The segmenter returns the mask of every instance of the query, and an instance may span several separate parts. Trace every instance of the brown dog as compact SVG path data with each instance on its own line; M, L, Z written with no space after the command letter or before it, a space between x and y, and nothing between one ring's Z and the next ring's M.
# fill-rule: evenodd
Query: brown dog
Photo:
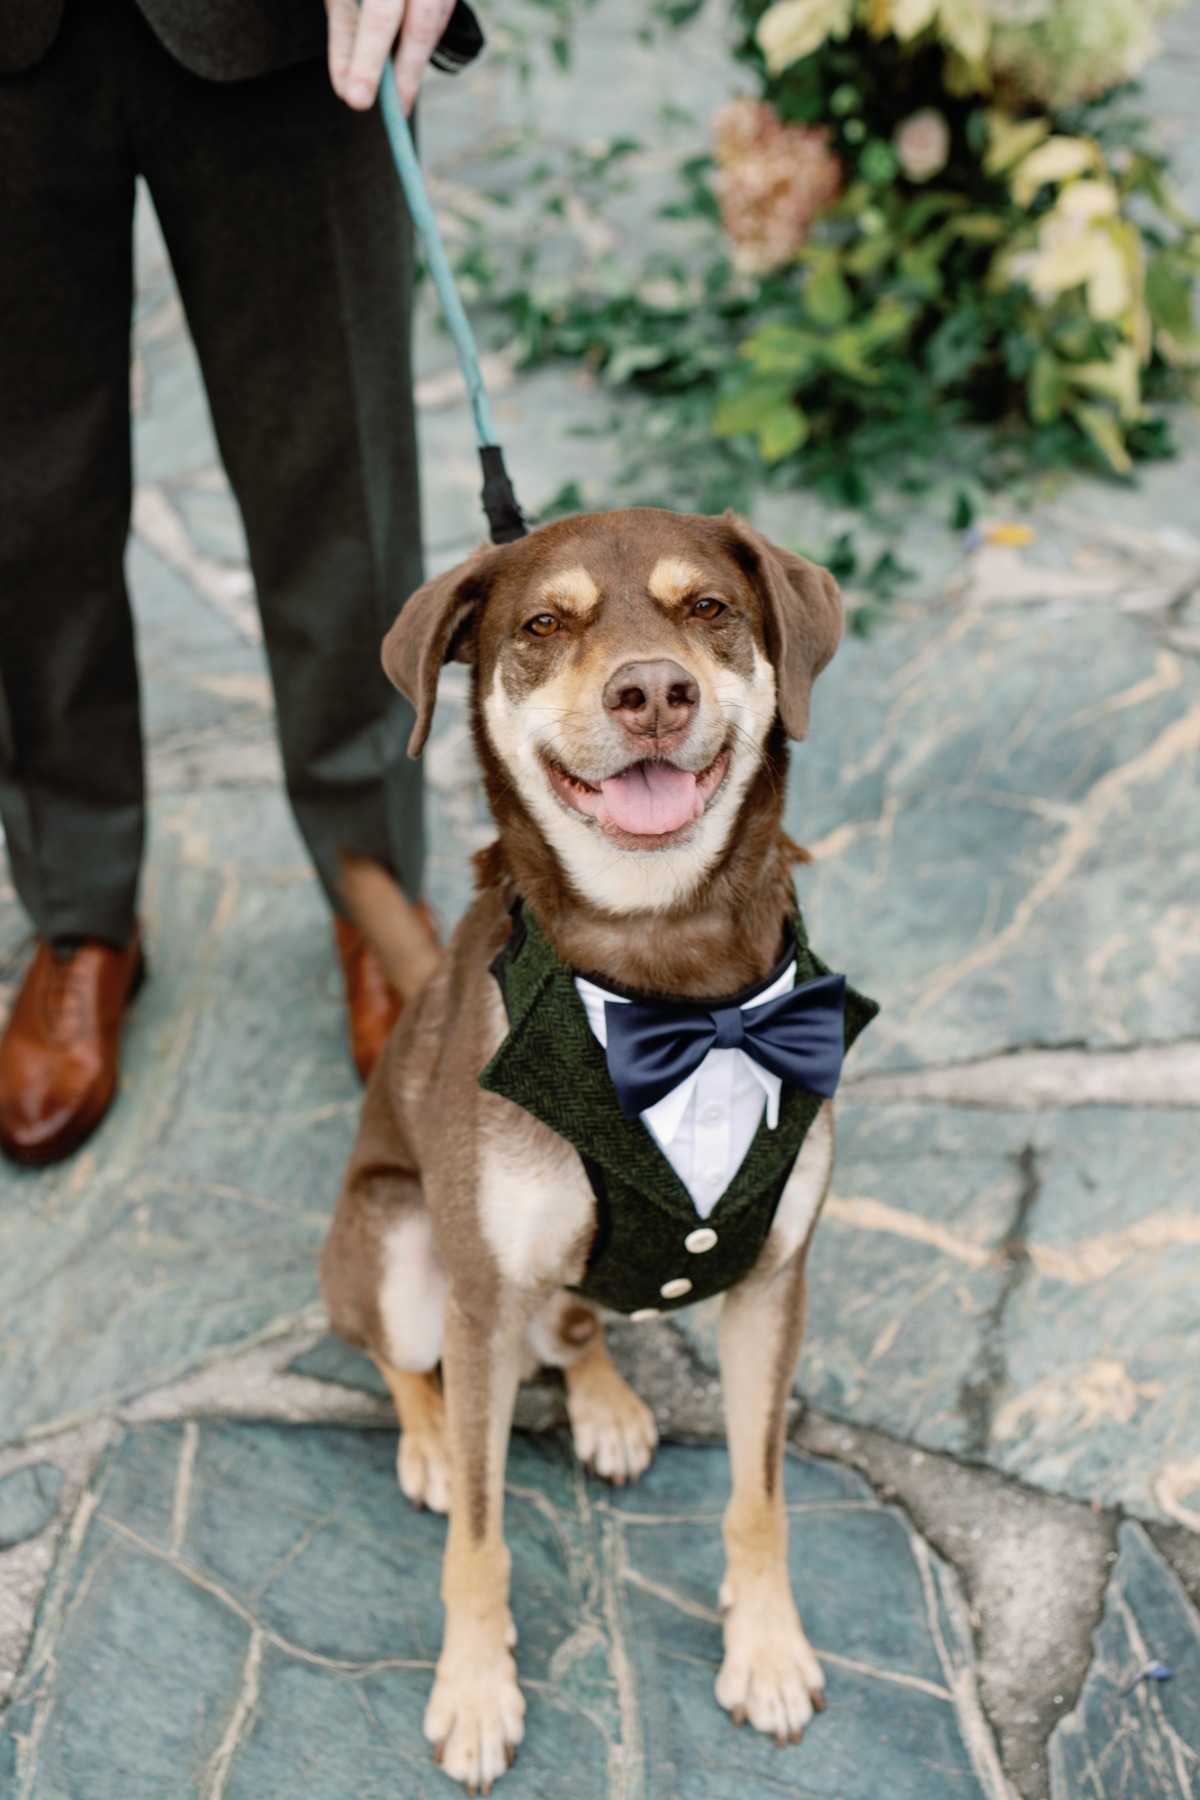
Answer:
M474 733L500 840L481 857L481 889L434 976L405 1013L375 1072L323 1262L323 1287L334 1329L375 1357L400 1413L399 1484L412 1501L450 1512L443 1580L446 1632L424 1728L447 1772L485 1793L510 1763L523 1732L502 1525L504 1471L515 1390L530 1359L563 1369L576 1453L618 1483L642 1473L657 1441L652 1416L609 1362L597 1311L577 1295L597 1254L603 1185L589 1159L541 1119L543 1099L569 1108L587 1086L565 1049L525 1068L529 1097L519 1104L479 1079L511 1034L501 962L529 927L549 958L612 987L674 997L726 996L760 982L785 953L795 909L790 866L798 854L780 830L789 737L805 737L811 684L838 647L842 604L831 576L774 547L742 520L635 511L567 519L504 548L485 548L414 594L385 642L384 666L418 711L409 753L418 755L429 729L441 665L452 657L474 664ZM725 1520L724 1661L715 1687L719 1704L782 1741L796 1738L822 1700L823 1678L789 1592L781 1471L786 1403L803 1333L805 1251L832 1173L833 1128L830 1102L811 1100L799 1152L723 1305L719 1342L734 1487ZM694 1287L675 1265L701 1268L673 1236L658 1292L675 1299ZM681 1241L707 1251L723 1229L720 1201L712 1225ZM578 1001L571 1042L588 1040Z

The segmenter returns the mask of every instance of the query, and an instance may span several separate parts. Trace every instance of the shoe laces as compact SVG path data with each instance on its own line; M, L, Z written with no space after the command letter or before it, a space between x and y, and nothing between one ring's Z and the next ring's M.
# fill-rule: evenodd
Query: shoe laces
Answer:
M81 1035L86 1023L86 987L77 952L73 950L62 952L55 950L52 955L49 977L43 1000L44 1016L51 1035L61 1041L67 1041Z

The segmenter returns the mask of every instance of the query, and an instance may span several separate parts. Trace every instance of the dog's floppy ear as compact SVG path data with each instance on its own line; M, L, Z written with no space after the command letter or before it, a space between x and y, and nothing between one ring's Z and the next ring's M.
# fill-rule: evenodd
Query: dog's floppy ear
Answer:
M733 551L762 596L768 653L777 672L779 716L789 737L800 740L807 736L811 685L836 653L842 632L843 606L837 582L827 570L776 546L734 512L723 515L734 539Z
M407 749L410 757L418 757L427 739L436 700L440 669L448 660L474 661L473 628L475 611L486 596L492 574L504 550L484 544L459 566L424 583L407 601L385 639L382 652L383 666L392 683L412 702L417 716Z

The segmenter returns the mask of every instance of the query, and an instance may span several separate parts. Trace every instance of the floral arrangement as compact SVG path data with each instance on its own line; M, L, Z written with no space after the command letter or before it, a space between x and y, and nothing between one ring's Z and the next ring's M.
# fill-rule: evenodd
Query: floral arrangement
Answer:
M1191 285L1200 264L1200 233L1169 193L1162 160L1113 100L1156 48L1154 22L1173 0L740 0L747 31L744 53L761 78L762 94L731 101L715 121L716 195L735 267L757 278L756 318L716 409L716 431L729 438L751 433L768 465L793 457L820 435L856 446L867 459L890 438L911 443L950 418L972 419L1005 429L1031 426L1054 461L1086 446L1119 472L1162 441L1145 399L1200 361Z
M717 173L715 189L736 266L752 273L766 273L794 259L814 220L836 200L845 184L842 163L828 150L828 134L825 129L783 124L768 103L742 97L723 107L715 122Z
M891 496L934 480L949 492L950 522L966 526L988 489L1082 462L1126 474L1136 458L1170 453L1169 416L1154 403L1193 392L1200 349L1193 294L1200 263L1200 228L1173 198L1164 158L1137 114L1134 80L1156 46L1155 23L1176 0L730 0L749 89L720 109L710 152L679 164L683 195L659 209L669 225L659 246L631 267L605 214L630 183L640 146L626 140L571 150L568 165L525 190L526 225L503 252L500 208L485 233L473 223L458 266L466 282L504 312L507 344L526 365L555 355L581 359L603 383L635 386L656 404L616 415L627 485L645 502L710 509L749 502L755 483L806 483L839 504L867 506L883 486ZM853 537L843 534L844 572L884 596L900 574L886 551L874 569L852 571ZM702 0L649 0L661 30L684 30ZM875 508L874 524L886 534L894 508ZM561 508L582 504L568 485Z

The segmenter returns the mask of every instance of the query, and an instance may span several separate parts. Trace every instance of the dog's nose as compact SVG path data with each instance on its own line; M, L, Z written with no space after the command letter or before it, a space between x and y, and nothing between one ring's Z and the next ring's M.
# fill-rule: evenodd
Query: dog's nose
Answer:
M696 681L679 665L668 658L650 661L626 663L614 672L604 690L603 699L606 709L619 716L626 729L640 736L654 736L680 730L687 724L699 701L699 691Z

